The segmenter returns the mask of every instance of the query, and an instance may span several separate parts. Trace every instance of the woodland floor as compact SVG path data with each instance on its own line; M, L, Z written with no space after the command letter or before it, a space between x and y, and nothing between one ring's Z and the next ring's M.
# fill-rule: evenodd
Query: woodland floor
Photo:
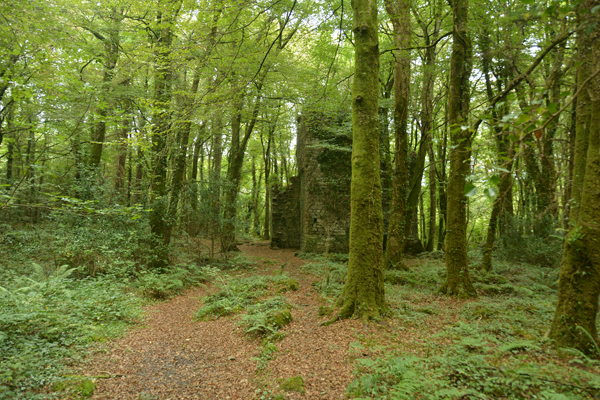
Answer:
M109 379L97 379L97 387L92 399L138 399L141 393L153 395L160 400L175 399L259 399L263 390L276 389L280 380L299 375L304 378L305 393L286 392L286 399L343 399L346 388L352 379L353 361L359 357L373 355L363 350L352 349L351 343L357 340L357 334L364 334L373 330L390 329L384 326L365 326L355 320L341 321L327 327L318 326L328 317L319 317L318 311L320 295L310 286L315 279L298 268L307 262L294 256L294 251L287 249L271 250L266 241L239 246L243 253L258 265L255 274L269 274L286 262L285 271L300 283L299 290L285 294L292 305L293 322L283 328L287 335L277 346L279 350L276 358L268 363L266 370L258 372L255 358L261 353L261 340L249 338L238 326L234 318L221 318L211 321L193 321L193 316L200 307L202 298L213 289L213 285L192 290L169 301L148 306L144 326L131 331L120 340L107 344L90 359L83 371L85 375L111 375Z
M402 365L404 358L413 358L412 370L418 384L408 398L426 398L438 389L457 394L445 398L464 398L467 391L478 390L478 398L509 399L551 398L600 399L600 364L584 357L555 352L543 338L553 314L555 292L545 282L555 282L544 269L507 264L497 266L510 280L496 274L480 278L499 280L499 284L477 283L481 295L478 299L464 300L439 295L437 291L444 273L441 260L431 259L406 260L413 273L390 272L390 278L402 278L404 282L386 284L386 297L391 316L380 323L363 324L357 320L344 320L325 327L319 324L329 318L319 316L319 306L330 306L335 297L323 295L322 280L318 292L313 284L324 278L308 274L316 264L300 268L309 261L295 257L292 249L269 249L268 242L256 242L239 246L247 260L255 266L252 270L230 272L241 276L272 275L282 270L299 282L299 289L284 293L292 308L293 321L281 330L286 334L283 340L272 342L278 349L269 360L261 359L263 344L260 339L250 337L240 325L240 315L205 321L194 321L193 317L202 305L202 299L217 290L219 285L212 283L166 301L147 307L144 324L132 329L120 340L99 345L78 373L85 376L110 376L106 379L96 379L96 389L91 399L171 400L180 399L237 399L246 400L305 399L344 400L350 383L352 393L363 397L355 382L375 382L380 388L368 393L386 393L387 376L365 375L375 363L385 370L386 360ZM302 375L305 393L282 392L279 387L282 380ZM530 397L545 390L546 395L567 393L570 397ZM335 280L331 270L325 281ZM426 285L430 290L418 289Z

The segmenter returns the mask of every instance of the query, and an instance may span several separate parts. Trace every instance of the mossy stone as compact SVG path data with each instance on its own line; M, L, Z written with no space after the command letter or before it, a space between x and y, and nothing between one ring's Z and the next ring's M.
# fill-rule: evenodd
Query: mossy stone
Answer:
M288 324L293 320L291 313L289 309L285 308L271 314L267 317L266 321L268 325L278 329L282 328Z
M94 382L90 379L83 377L72 377L64 381L58 382L53 385L53 391L64 391L68 389L72 390L83 398L91 396L95 390L96 387Z
M305 393L304 381L302 376L295 376L287 379L283 381L280 385L280 390L287 392L292 392Z
M327 316L331 315L333 311L332 307L323 305L321 306L319 306L318 313L319 316Z
M290 278L290 279L283 280L278 283L279 288L280 287L279 291L280 293L284 293L290 291L297 291L299 287L299 282L295 279Z

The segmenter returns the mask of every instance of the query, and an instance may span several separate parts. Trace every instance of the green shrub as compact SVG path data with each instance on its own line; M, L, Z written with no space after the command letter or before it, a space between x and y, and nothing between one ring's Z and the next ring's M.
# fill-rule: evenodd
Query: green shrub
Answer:
M291 290L298 285L297 281L284 274L273 276L255 276L243 278L232 278L228 280L223 279L220 283L220 289L214 294L207 296L203 299L203 305L197 312L195 318L199 320L207 320L213 318L217 318L237 313L256 303L271 290L277 290L282 291Z
M90 278L75 280L71 278L75 270L62 267L51 276L43 277L43 269L37 266L38 274L37 279L22 277L4 282L5 287L0 288L0 355L0 399L15 398L32 398L35 388L55 382L63 369L62 360L68 357L78 357L82 347L93 341L103 340L121 333L126 326L140 316L141 306L139 299L127 291L125 286L109 276L94 279Z
M146 297L157 299L165 299L178 294L189 287L201 285L209 280L220 271L213 267L199 267L194 264L185 266L183 265L171 267L159 272L148 270L139 272L134 285Z
M566 371L560 367L551 364L543 366L521 361L517 358L499 359L501 353L526 350L535 351L542 349L538 345L527 342L510 344L496 351L489 347L489 343L479 340L462 342L449 348L444 354L430 357L406 356L371 359L359 359L354 380L347 390L349 397L362 400L371 399L460 399L464 398L493 399L576 399L595 398L600 395L600 377L583 370ZM472 349L488 349L486 355Z
M336 297L340 295L346 280L347 272L347 263L337 262L332 259L318 258L320 260L306 264L301 267L302 270L311 274L321 279L318 283L313 284L320 293L326 296L332 296Z
M246 329L246 333L259 336L267 336L275 333L288 324L293 320L290 310L292 306L282 297L272 297L248 307L248 313L242 318L241 323Z
M384 270L384 282L394 285L407 286L414 288L419 288L431 290L434 290L441 285L445 278L445 270L440 264L434 263L426 263L425 265L419 266L413 266L409 271L397 270Z
M555 268L559 266L562 255L563 239L561 235L549 234L555 230L553 226L549 226L544 230L543 234L537 235L531 233L532 225L530 221L525 221L515 217L506 223L503 233L499 238L498 248L495 252L495 256L500 259L512 262L519 262L549 268Z

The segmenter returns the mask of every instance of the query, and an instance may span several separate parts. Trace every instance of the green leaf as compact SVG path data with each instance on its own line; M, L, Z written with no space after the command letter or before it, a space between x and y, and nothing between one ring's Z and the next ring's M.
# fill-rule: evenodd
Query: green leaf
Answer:
M489 187L491 188L486 188L484 191L484 195L487 197L492 199L496 197L497 191L493 188Z
M591 14L593 14L597 13L600 9L600 5L599 5L592 7L591 12Z
M476 195L478 193L478 189L477 188L473 183L469 182L467 182L465 186L465 194L467 197L471 197Z
M530 116L527 114L520 114L517 120L516 121L517 124L522 124L529 121L530 120Z
M489 179L490 184L495 185L499 185L501 180L499 176L495 175L493 177L492 175ZM504 170L507 172L509 171Z
M558 107L556 103L550 103L549 105L548 103L547 109L549 112L553 114L557 112L558 111Z

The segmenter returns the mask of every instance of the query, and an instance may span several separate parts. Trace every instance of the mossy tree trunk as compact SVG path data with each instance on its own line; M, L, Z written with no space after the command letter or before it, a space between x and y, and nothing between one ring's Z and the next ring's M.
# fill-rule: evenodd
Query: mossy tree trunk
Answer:
M395 54L396 60L394 68L394 94L395 98L394 111L395 140L396 144L395 151L395 166L392 187L392 200L390 209L389 224L385 258L385 267L407 269L402 260L402 254L405 242L407 193L408 189L408 168L407 164L408 154L408 110L410 98L410 51L396 50ZM386 0L386 9L393 23L395 46L399 49L409 47L411 30L410 25L410 2L406 0Z
M153 112L152 147L152 211L150 215L150 222L151 232L154 238L155 258L152 264L152 269L159 269L165 267L168 263L168 248L171 238L166 219L168 204L168 193L166 185L167 177L167 138L171 130L171 105L173 72L171 62L171 47L173 36L172 29L181 5L180 1L165 0L159 3L159 12L157 18L155 52L155 87Z
M494 201L488 225L481 266L482 270L492 271L492 257L497 235L498 229L504 217L507 203L509 204L512 193L512 169L514 158L514 146L507 137L509 133L503 129L503 127L498 124L493 127L492 131L497 145L497 165L501 165L504 169L500 174L500 179L498 195ZM486 88L486 93L489 103L493 103L495 96L490 75L492 71L492 61L493 55L491 47L491 41L489 31L484 28L483 33L480 37L480 46L482 53L482 65ZM496 83L498 93L500 93L509 80L510 76L509 69L500 67ZM505 102L502 106L492 106L491 110L491 114L494 121L498 121L502 115L508 114L509 110L509 105Z
M341 307L340 318L356 317L365 320L379 318L385 308L382 262L383 232L383 217L381 199L378 117L379 53L377 6L376 0L354 0L352 4L354 15L355 67L352 91L353 115L352 175L351 188L351 210L348 275L339 303Z
M573 166L571 188L570 208L568 217L571 222L571 226L579 220L579 208L581 200L581 192L583 180L585 173L590 130L591 102L590 94L588 90L581 90L576 100L575 135ZM591 74L594 63L590 54L591 50L590 36L581 34L576 39L578 54L578 62L581 63L577 71L577 82L580 84L588 79Z
M588 41L579 41L581 54L585 59L580 68L590 68L583 74L578 74L578 86L586 82L581 80L590 71L597 74L589 82L587 90L589 94L590 113L577 114L577 135L582 131L588 133L587 141L584 132L577 140L576 148L583 149L582 139L587 142L587 153L585 157L576 153L574 171L583 171L583 179L579 178L574 183L581 182L578 192L579 200L577 209L573 209L578 220L570 219L573 226L565 240L559 279L559 293L558 302L550 332L550 336L559 347L571 347L588 354L600 355L600 342L597 331L596 317L598 312L598 304L600 293L600 103L600 74L596 73L600 67L600 29L596 28L592 32ZM588 10L600 4L599 0L583 2L582 7ZM580 122L578 118L585 118L590 127L588 131L585 126L586 122ZM583 21L583 25L589 25L591 21ZM584 28L580 34L585 34Z
M431 253L434 249L434 245L436 226L437 193L436 182L437 178L436 176L435 159L432 142L430 142L428 151L429 159L429 194L430 202L428 226L427 242L424 250Z
M271 215L271 207L270 209L272 193L271 195L270 175L272 163L271 152L271 147L275 128L275 124L271 124L267 131L267 138L266 147L263 139L263 135L261 131L261 142L264 167L265 185L265 195L264 210L265 208L264 222L263 239L270 240L270 229L271 223L270 219Z
M96 112L97 116L97 121L92 131L93 135L91 143L89 166L93 169L99 168L106 134L107 120L111 112L114 100L109 97L112 91L111 87L120 53L120 24L124 17L124 8L118 11L116 7L112 7L109 12L109 24L107 36L86 27L94 36L103 42L105 50L104 56L102 84Z
M445 249L446 224L447 208L447 197L446 193L447 181L446 171L447 159L447 142L448 138L447 119L447 110L446 113L446 123L444 124L443 137L437 148L438 152L438 162L439 168L436 168L436 172L438 180L439 215L437 251Z
M470 88L469 79L472 67L472 46L467 28L468 6L468 0L452 0L454 24L449 93L448 100L448 114L451 136L450 167L447 192L447 230L445 253L445 259L447 271L446 281L440 290L442 293L462 297L475 297L476 293L471 281L468 268L467 245L467 229L466 208L467 200L465 193L466 178L470 170L471 142L471 131L468 127L468 117L470 94Z

